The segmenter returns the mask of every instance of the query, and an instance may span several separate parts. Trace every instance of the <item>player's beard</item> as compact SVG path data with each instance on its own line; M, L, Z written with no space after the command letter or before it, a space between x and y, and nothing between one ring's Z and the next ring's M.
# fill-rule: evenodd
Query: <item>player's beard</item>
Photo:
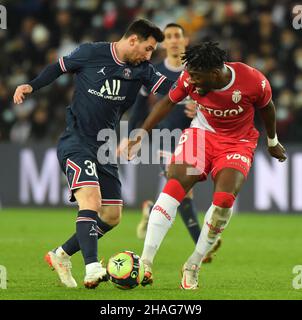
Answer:
M211 90L207 88L197 88L198 92L199 95L204 96L208 94Z
M124 61L129 64L135 66L139 65L142 61L132 59L132 58L126 55L124 58Z

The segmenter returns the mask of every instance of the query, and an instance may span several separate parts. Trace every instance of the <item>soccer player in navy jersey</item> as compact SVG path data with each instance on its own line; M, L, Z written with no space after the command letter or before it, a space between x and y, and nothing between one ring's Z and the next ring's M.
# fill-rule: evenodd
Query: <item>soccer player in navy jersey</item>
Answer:
M123 113L134 104L137 94L143 84L149 92L155 93L166 94L173 83L155 69L149 61L158 43L163 41L164 36L161 30L149 21L141 19L132 23L119 41L114 43L103 42L82 44L69 55L60 58L58 62L48 66L32 81L17 87L14 96L14 102L18 104L22 103L27 95L49 84L66 72L73 73L75 77L75 89L72 101L66 112L67 127L59 141L57 149L58 159L62 170L66 175L71 193L70 201L77 201L79 208L76 224L76 233L62 245L46 254L45 259L57 272L62 283L69 287L76 287L77 284L71 273L71 264L70 257L81 249L86 267L86 274L84 280L85 287L94 288L102 281L106 280L106 270L98 260L97 240L118 224L121 218L123 201L121 199L121 184L119 178L117 165L113 163L100 164L97 157L97 150L106 142L97 140L98 132L103 129L115 129Z
M189 41L182 26L175 23L171 23L165 26L163 31L165 38L162 45L166 52L166 58L160 63L155 65L156 69L169 78L176 81L184 68L181 57L184 53ZM196 114L195 104L189 98L179 102L168 116L160 122L157 128L162 129L167 129L170 131L177 129L183 130L190 127L192 119ZM194 193L190 190L178 208L183 221L193 240L196 245L201 231L198 220L197 211L192 199ZM143 86L138 95L135 103L131 110L129 125L129 132L139 127L148 115L150 108L146 108L148 101L149 92ZM142 218L137 228L137 237L144 240L147 229L147 225L150 213L154 203L150 199L143 202L142 211ZM169 160L172 156L171 152L174 152L175 146L171 140L171 150L166 150L164 144L159 151L160 156L167 158L165 163L169 163ZM212 258L213 250L211 250L204 259L204 262L210 262ZM215 252L221 243L220 237L213 248ZM167 165L163 170L166 176L167 171ZM123 141L120 145L122 149Z

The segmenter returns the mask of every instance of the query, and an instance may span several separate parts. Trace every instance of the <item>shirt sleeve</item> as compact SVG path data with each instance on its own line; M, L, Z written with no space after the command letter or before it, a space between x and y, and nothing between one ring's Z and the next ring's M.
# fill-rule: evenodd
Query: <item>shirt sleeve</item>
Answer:
M76 72L80 70L84 65L89 60L91 52L92 44L88 43L86 43L79 46L75 49L68 55L60 58L59 61L60 67L63 73L64 72Z
M177 103L181 101L188 96L189 92L188 93L189 85L189 81L188 83L189 77L189 76L187 72L185 71L183 71L180 75L176 82L174 83L169 92L169 97L172 102Z
M130 134L131 131L139 127L144 121L147 117L149 113L149 110L148 95L144 95L140 93L139 93L134 104L131 109L128 126L128 133Z
M147 69L144 73L143 81L143 85L146 87L147 91L153 94L159 93L163 95L166 95L169 91L173 83L174 82L170 80L165 76L163 75L158 71L155 68L150 62L147 67Z
M257 89L255 102L255 106L258 108L262 108L268 105L268 104L272 98L272 90L269 82L265 76L259 71L255 69L254 70L255 74L256 88Z
M37 77L28 83L30 84L33 89L33 91L35 91L41 88L46 86L51 83L61 75L63 74L63 73L58 62L53 64L52 64L45 67Z

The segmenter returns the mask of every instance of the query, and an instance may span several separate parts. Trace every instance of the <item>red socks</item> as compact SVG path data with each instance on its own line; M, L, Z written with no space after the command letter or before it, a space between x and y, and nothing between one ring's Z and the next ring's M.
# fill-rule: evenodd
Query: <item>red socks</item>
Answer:
M184 189L178 180L174 179L170 179L166 184L162 192L167 194L174 198L175 199L180 203L182 202L186 194L185 190Z

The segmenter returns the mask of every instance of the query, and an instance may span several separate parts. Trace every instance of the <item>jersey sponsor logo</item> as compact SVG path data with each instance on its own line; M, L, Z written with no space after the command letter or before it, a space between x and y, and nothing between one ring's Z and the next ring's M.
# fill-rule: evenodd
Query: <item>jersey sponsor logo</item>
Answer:
M115 101L121 101L125 100L126 96L119 96L119 92L121 87L121 81L119 80L113 79L111 85L108 79L107 79L101 88L100 91L92 90L94 89L90 89L87 91L91 94L96 95L103 98L103 99Z
M241 91L239 90L234 90L232 94L232 100L234 103L238 103L240 101L242 97L241 95Z
M223 229L224 230L223 226L222 228L216 227L210 223L208 222L206 222L206 224L209 228L209 229L215 233L216 234L222 233Z
M170 221L171 221L171 217L167 212L167 211L160 206L158 205L156 205L153 210L155 211L159 211L161 213Z
M249 158L245 156L243 156L237 153L233 154L230 154L226 155L227 160L239 160L239 159L243 162L248 164L248 166L251 166L251 162Z
M208 112L211 116L222 117L236 116L243 112L244 110L239 104L237 109L228 109L224 110L214 109L207 107L204 106L200 104L196 103L197 105L198 110Z

